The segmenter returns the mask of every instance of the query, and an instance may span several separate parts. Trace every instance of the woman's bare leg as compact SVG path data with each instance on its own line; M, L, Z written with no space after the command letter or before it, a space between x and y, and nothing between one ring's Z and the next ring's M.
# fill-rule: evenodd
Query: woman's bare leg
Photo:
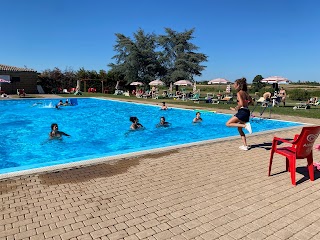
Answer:
M234 116L232 117L227 121L226 126L231 127L237 127L244 128L246 126L244 122L240 121L237 117Z
M238 131L240 135L243 142L244 146L247 146L246 137L243 131L242 127L238 127Z
M244 129L246 125L245 122L240 121L237 117L234 116L232 117L227 121L226 126L231 127L237 127L238 129L238 131L240 135L243 142L244 146L247 146L246 137L243 131L243 127Z

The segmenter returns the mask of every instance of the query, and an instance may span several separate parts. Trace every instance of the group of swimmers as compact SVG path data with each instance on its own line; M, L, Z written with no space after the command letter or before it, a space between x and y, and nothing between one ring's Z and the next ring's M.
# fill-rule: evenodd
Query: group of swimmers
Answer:
M62 100L61 99L57 105L56 103L56 109L60 109L61 106L71 106L71 105L68 100L68 98L65 102L64 104Z
M243 142L243 145L238 148L244 151L249 150L249 146L247 145L245 133L243 132L243 128L247 130L251 135L252 131L251 127L250 122L250 111L248 105L252 103L252 99L247 92L247 87L246 78L240 78L242 79L237 79L233 85L237 92L237 106L229 109L233 110L237 110L237 113L233 116L227 121L226 126L231 127L237 127L240 135ZM60 138L64 135L65 136L71 136L63 132L58 131L58 126L55 122L51 126L51 131L49 135L50 139L56 138ZM137 117L130 117L131 124L130 129L135 130L144 128ZM166 122L165 117L160 117L160 122L155 127L166 127L170 126L170 122ZM201 113L197 112L195 117L192 122L197 123L202 122ZM164 102L163 102L160 110L166 110L168 109ZM67 100L65 104L60 99L59 106L69 104Z
M130 127L131 130L143 129L144 128L142 124L140 123L138 118L134 116L135 117L130 117L130 119L129 119L132 123ZM156 126L157 128L162 127L168 127L171 125L170 123L166 121L164 116L162 116L161 118L160 116L160 121ZM196 117L194 118L192 122L195 123L203 122L202 121L201 114L200 112L196 112ZM168 108L165 104L165 102L162 102L161 110L167 110Z

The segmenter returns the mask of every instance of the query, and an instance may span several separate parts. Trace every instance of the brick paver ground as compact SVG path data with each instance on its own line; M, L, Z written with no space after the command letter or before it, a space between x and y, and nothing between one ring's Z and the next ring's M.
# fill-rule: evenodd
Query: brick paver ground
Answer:
M273 135L290 138L302 129L301 128L247 137L252 149L248 151L241 151L237 149L241 143L240 139L230 140L179 149L106 163L56 172L49 172L0 180L0 239L52 239L57 240L74 239L120 239L131 240L150 239L154 240L169 239L175 240L186 239L230 239L257 240L261 239L276 240L283 239L298 240L311 239L320 240L320 172L316 172L315 181L311 182L305 169L306 160L299 160L297 170L297 187L292 186L289 173L285 172L285 159L279 155L275 155L271 178L267 176L269 154ZM294 117L281 117L282 119L319 124L319 120ZM315 151L315 161L320 161L320 151Z

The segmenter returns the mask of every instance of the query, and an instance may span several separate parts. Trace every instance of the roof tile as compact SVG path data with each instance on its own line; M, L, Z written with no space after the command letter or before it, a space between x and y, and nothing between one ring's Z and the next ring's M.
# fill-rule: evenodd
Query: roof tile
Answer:
M0 71L5 71L20 72L36 72L35 70L27 68L23 68L11 66L0 64Z

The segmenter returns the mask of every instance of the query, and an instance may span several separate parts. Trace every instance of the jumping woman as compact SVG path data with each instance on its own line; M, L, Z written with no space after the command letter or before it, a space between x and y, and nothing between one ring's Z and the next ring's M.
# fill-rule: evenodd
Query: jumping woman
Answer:
M239 149L244 150L249 150L249 147L247 146L246 137L243 131L243 127L244 128L249 132L250 135L252 132L251 125L249 121L250 119L250 111L247 105L251 102L251 98L247 92L247 87L246 78L242 78L236 80L233 86L237 91L237 106L234 108L230 108L231 110L235 110L239 111L232 117L227 121L226 126L231 127L237 127L240 135L243 142L243 145L239 147Z

